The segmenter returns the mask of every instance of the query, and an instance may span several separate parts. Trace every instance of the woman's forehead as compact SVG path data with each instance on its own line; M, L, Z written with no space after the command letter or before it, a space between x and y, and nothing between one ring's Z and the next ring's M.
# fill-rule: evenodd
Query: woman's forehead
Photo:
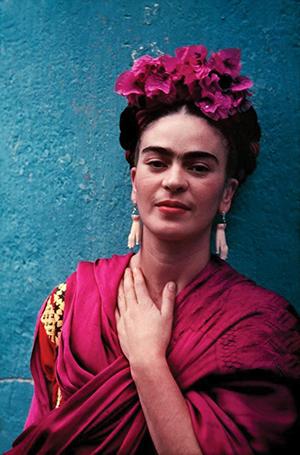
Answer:
M171 150L176 154L180 154L192 151L200 151L223 152L227 151L226 141L220 132L204 119L187 113L180 112L165 116L149 124L142 134L140 140L140 151L146 148L153 147L159 147Z

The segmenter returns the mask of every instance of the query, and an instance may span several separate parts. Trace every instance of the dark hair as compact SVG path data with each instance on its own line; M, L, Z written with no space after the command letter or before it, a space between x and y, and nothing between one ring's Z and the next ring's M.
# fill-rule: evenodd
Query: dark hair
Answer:
M187 112L193 115L204 118L210 124L219 130L227 141L229 152L226 171L227 176L236 178L240 184L244 182L249 174L255 170L257 156L259 152L259 143L261 132L256 113L252 106L247 110L225 119L217 121L211 119L205 116L194 103L179 102L171 105L165 105L161 104L148 109L142 109L132 106L127 106L121 114L120 119L120 143L126 152L126 158L132 168L136 164L138 156L138 143L141 135L148 125L158 119L180 111L184 105Z

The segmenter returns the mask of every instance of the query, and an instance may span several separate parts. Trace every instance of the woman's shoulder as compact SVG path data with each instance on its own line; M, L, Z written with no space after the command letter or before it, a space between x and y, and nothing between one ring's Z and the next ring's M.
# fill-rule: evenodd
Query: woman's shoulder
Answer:
M105 257L99 257L93 260L79 260L72 272L68 275L65 278L59 285L54 287L48 297L55 294L63 289L64 295L70 293L75 284L77 285L82 285L86 282L86 278L91 278L101 274L105 275L106 273L117 274L125 269L131 258L134 253L131 252L126 254L115 254Z
M110 256L104 257L100 257L94 260L83 260L78 262L76 268L75 273L79 273L98 270L103 269L105 272L107 269L116 270L121 269L126 267L134 253L131 252L126 254L114 254Z
M119 280L133 253L123 255L119 254L115 254L110 257L99 258L89 261L79 261L74 271L62 282L53 288L42 305L38 318L51 342L58 344L64 317L66 311L74 302L74 296L87 296L90 298L94 294L98 294L99 288L102 290L108 286L113 287ZM85 300L89 299L82 299L81 301Z
M225 264L226 271L231 271L234 277L233 284L228 287L223 305L223 312L226 323L226 330L224 330L224 336L220 337L218 347L220 356L223 362L223 366L229 369L241 367L269 368L280 369L282 373L291 376L300 377L300 319L295 309L287 299L277 293L258 284L238 272L229 265Z
M270 313L275 317L279 315L279 312L289 311L297 316L297 313L292 304L283 296L273 290L266 287L258 283L251 278L239 272L233 267L227 263L223 263L224 277L229 277L226 289L226 301L231 308L235 309L236 306L252 311L256 310L263 313Z

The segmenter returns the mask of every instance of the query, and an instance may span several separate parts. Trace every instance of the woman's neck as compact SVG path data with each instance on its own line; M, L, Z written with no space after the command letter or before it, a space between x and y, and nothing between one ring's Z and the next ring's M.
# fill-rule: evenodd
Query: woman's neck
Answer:
M161 240L154 236L148 235L144 233L142 246L138 253L131 258L130 267L140 267L145 277L149 292L151 297L158 306L160 306L162 291L167 282L172 281L176 282L177 286L177 293L181 291L207 264L210 258L210 231L206 235L190 241L180 242L172 242Z

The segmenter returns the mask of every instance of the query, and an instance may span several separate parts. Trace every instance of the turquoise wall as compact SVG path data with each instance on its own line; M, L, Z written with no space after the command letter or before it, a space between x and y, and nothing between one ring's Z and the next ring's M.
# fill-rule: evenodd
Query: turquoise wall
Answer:
M299 54L297 29L299 18L299 2L288 0L216 0L118 1L80 0L0 0L1 17L0 32L1 39L0 114L1 123L0 148L1 157L2 267L0 322L1 334L0 425L0 450L6 449L21 430L28 408L32 391L28 364L36 315L42 302L52 288L74 270L79 260L126 252L126 238L130 223L130 190L128 169L118 142L118 118L125 101L113 93L114 80L119 73L127 68L133 58L145 53L172 52L175 47L195 43L202 43L214 50L224 47L241 47L245 73L256 81L254 100L263 130L262 148L257 171L241 191L231 213L228 230L231 249L229 262L239 270L286 297L299 309L299 244L297 234L299 192L296 184L299 171L299 74L296 70Z

